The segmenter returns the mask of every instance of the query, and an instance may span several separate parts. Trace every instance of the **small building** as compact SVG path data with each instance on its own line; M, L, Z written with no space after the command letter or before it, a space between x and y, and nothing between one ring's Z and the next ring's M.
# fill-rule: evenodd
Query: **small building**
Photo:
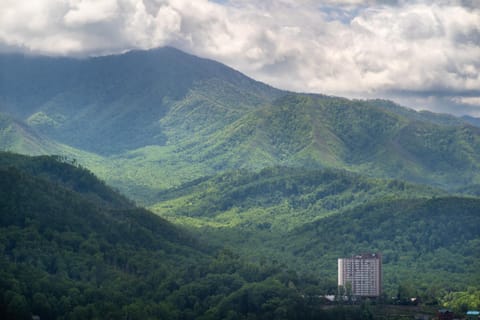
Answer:
M438 319L441 320L453 320L454 318L454 314L451 310L447 309L439 309L437 313Z
M479 320L480 318L480 311L474 310L469 310L471 311L467 311L466 316L467 316L467 320Z

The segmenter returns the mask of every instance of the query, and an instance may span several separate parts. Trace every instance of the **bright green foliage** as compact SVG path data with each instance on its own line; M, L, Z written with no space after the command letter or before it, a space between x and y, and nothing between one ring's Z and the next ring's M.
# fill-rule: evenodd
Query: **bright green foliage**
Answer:
M480 183L480 129L459 118L410 110L384 100L351 100L329 96L288 93L266 86L220 64L188 55L171 48L131 52L122 55L85 59L31 57L0 55L1 77L6 77L0 92L0 147L4 150L33 154L60 154L75 158L106 181L143 204L153 205L157 192L206 176L241 168L257 170L278 166L309 168L333 167L376 177L400 179L451 189Z
M376 199L391 199L417 197L429 197L435 195L446 195L442 191L394 180L369 179L349 172L330 169L314 170L295 168L277 167L254 172L243 170L235 171L189 183L177 188L158 194L158 204L152 207L153 211L165 217L195 225L205 225L231 227L237 226L254 230L290 230L305 224Z
M473 287L469 287L467 291L457 292L451 292L446 295L442 300L443 306L454 310L459 313L463 313L463 314L469 310L480 310L480 290Z
M240 109L214 110L216 105L210 102L188 113L182 108L167 114L161 122L165 127L167 146L149 146L125 153L108 159L110 165L102 170L101 176L115 185L121 186L121 190L148 204L154 203L156 192L199 178L238 168L253 170L278 166L296 167L309 169L331 167L360 173L375 177L392 178L441 187L448 189L479 183L480 130L464 124L454 126L414 121L365 102L357 102L344 99L316 96L291 95L277 101L272 105L267 104L252 110Z
M223 319L227 315L239 319L251 317L253 312L260 318L276 318L278 314L294 319L291 314L307 315L301 319L313 319L324 313L314 303L305 301L301 296L305 287L320 289L317 280L300 280L293 272L280 265L271 263L254 264L244 262L237 253L227 250L217 250L200 243L188 233L145 210L134 207L94 178L88 171L59 161L54 157L29 158L10 154L0 155L0 319L31 319L33 314L45 319Z
M0 318L29 318L33 312L45 318L212 319L245 319L320 318L371 319L371 308L320 310L317 297L321 293L336 293L336 258L364 251L382 251L385 264L385 290L401 303L408 303L408 295L420 295L426 303L434 304L450 290L467 292L470 285L479 283L479 205L480 165L480 131L476 120L409 110L384 100L363 101L316 95L288 93L268 87L218 63L191 56L170 48L85 59L52 58L0 55L0 149L30 154L58 154L62 156L32 158L0 153L0 273ZM123 193L169 219L192 229L201 241L163 219L135 206L80 166L86 167ZM463 295L452 294L444 299L455 308L465 308ZM445 192L459 192L473 197L454 197Z
M243 170L196 181L158 195L161 202L152 209L173 221L194 227L206 239L236 248L245 255L260 261L264 258L277 260L302 273L319 275L326 279L335 280L337 258L357 253L378 251L383 253L386 291L396 296L399 285L405 282L413 283L414 292L422 295L426 301L434 301L442 295L440 288L465 289L471 282L480 281L478 272L480 257L477 249L480 232L480 201L475 198L464 198L450 197L443 191L394 180L368 179L345 171L327 170L307 170L287 168L272 168L253 173Z
M19 121L13 119L5 114L0 113L0 150L12 150L21 153L33 155L48 154L57 151L62 150L61 145L37 135L35 131Z
M360 252L379 252L383 253L385 289L393 293L399 284L405 281L413 283L414 288L424 291L428 288L440 287L446 289L463 289L474 283L480 283L479 267L480 257L478 249L480 229L479 199L445 197L428 199L413 199L375 202L349 210L344 213L323 219L297 230L285 239L285 251L294 253L292 259L303 259L312 269L318 269L320 274L326 269L335 274L336 258Z

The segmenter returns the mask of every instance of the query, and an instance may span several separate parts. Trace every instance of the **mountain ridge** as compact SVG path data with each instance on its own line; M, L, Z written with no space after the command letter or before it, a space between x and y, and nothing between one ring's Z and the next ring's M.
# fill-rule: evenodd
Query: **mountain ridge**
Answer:
M162 145L165 141L161 128L154 123L161 119L170 107L169 102L181 99L193 88L205 80L219 78L225 83L232 82L235 88L243 88L245 96L261 99L277 94L275 89L246 77L234 70L213 61L192 56L169 47L146 51L133 51L119 55L82 59L41 57L1 56L0 91L0 111L7 112L29 123L40 131L59 141L88 151L105 152L116 152L149 144ZM108 145L112 145L113 149L108 150Z
M460 118L407 109L387 100L354 100L315 94L303 94L281 91L251 79L232 69L213 61L195 57L170 47L146 51L134 51L119 55L84 59L21 57L0 55L0 64L5 67L0 74L0 112L15 117L17 122L40 137L35 143L39 148L12 145L8 147L4 141L11 139L4 134L0 137L4 149L26 153L51 152L49 147L42 148L42 143L53 146L56 154L66 153L88 166L105 180L143 204L154 204L154 193L205 176L213 175L225 170L244 168L255 170L279 165L318 168L330 167L349 170L375 177L402 179L449 189L480 183L479 129ZM15 139L22 142L21 132Z
M22 288L15 287L15 272L37 286L39 279L51 279L58 269L68 284L61 287L79 289L82 299L73 302L67 312L80 318L99 317L104 310L114 318L149 318L192 318L200 313L205 318L246 318L250 311L268 314L271 319L282 305L301 313L319 292L336 293L335 264L337 257L355 252L379 250L385 252L386 292L393 295L410 280L425 297L436 281L444 288L466 290L469 278L478 279L477 266L478 225L480 172L480 128L461 118L411 110L386 100L352 100L322 95L285 92L260 83L218 63L167 48L80 60L64 58L37 58L0 55L0 148L27 153L54 153L59 155L30 159L0 152L0 175L4 175L0 202L9 214L1 217L7 232L0 234L0 249L5 252L0 263L9 281L0 282L10 293L0 297L0 318L4 307L35 302L27 280ZM186 233L214 248L225 248L214 257L192 245ZM163 217L156 217L107 187L111 185ZM184 254L178 256L182 274L175 274L176 247ZM34 251L30 239L41 239L42 250ZM41 212L52 213L52 231ZM59 247L72 263L54 254ZM131 300L140 292L147 295L144 301ZM421 270L435 270L431 275L414 272L416 266ZM312 285L312 296L305 295L304 286ZM309 282L298 277L319 273ZM444 293L440 291L428 299L435 302ZM61 295L54 295L51 305L61 300ZM102 304L111 295L115 304ZM15 239L20 248L10 248ZM454 234L449 235L446 226L451 226ZM92 172L106 182L98 182ZM150 283L162 283L156 289ZM467 225L462 238L462 224Z
M159 203L152 207L153 211L174 222L188 227L202 239L233 248L242 255L256 261L262 261L266 257L293 268L301 275L318 275L325 279L335 279L337 258L361 252L381 252L384 259L384 292L394 293L400 285L408 284L418 292L439 288L462 290L478 278L478 254L475 249L479 240L480 223L478 213L480 206L479 197L454 194L420 185L410 184L403 181L367 178L347 171L294 169L280 167L265 169L257 173L241 170L201 179L162 193L158 195Z
M334 215L367 202L378 201L379 199L426 198L449 195L445 191L395 180L386 180L370 178L343 170L276 167L264 169L258 172L251 172L245 169L221 174L191 182L179 187L164 191L157 195L158 203L151 207L153 211L173 221L182 221L186 219L188 225L200 226L233 227L245 228L253 230L257 228L285 232L322 219L326 216Z

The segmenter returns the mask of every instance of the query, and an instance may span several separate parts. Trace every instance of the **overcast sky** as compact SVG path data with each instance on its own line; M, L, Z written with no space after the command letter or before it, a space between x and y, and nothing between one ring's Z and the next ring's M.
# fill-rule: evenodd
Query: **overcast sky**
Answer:
M135 49L145 49L168 45L173 46L193 54L220 61L254 78L280 88L304 92L313 92L357 98L389 98L412 108L480 116L480 0L440 0L436 1L380 0L329 0L325 1L305 0L215 0L0 0L0 51L20 51L53 55L101 55Z

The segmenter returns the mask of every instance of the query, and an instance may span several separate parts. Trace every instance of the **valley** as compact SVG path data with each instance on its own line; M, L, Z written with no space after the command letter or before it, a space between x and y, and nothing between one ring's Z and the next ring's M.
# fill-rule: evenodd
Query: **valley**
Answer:
M1 316L13 311L10 304L38 306L28 311L53 315L68 314L67 318L94 318L106 313L115 319L130 313L131 318L242 319L253 313L264 319L293 318L306 319L330 314L317 306L320 302L299 297L336 294L336 258L362 252L382 252L384 259L384 299L418 297L432 305L454 305L453 292L479 291L480 247L480 130L477 119L415 111L386 100L352 100L340 97L289 92L270 87L217 62L192 56L170 47L83 59L0 54L0 150L2 227L2 285ZM60 278L57 288L44 284ZM39 289L46 297L34 296Z

